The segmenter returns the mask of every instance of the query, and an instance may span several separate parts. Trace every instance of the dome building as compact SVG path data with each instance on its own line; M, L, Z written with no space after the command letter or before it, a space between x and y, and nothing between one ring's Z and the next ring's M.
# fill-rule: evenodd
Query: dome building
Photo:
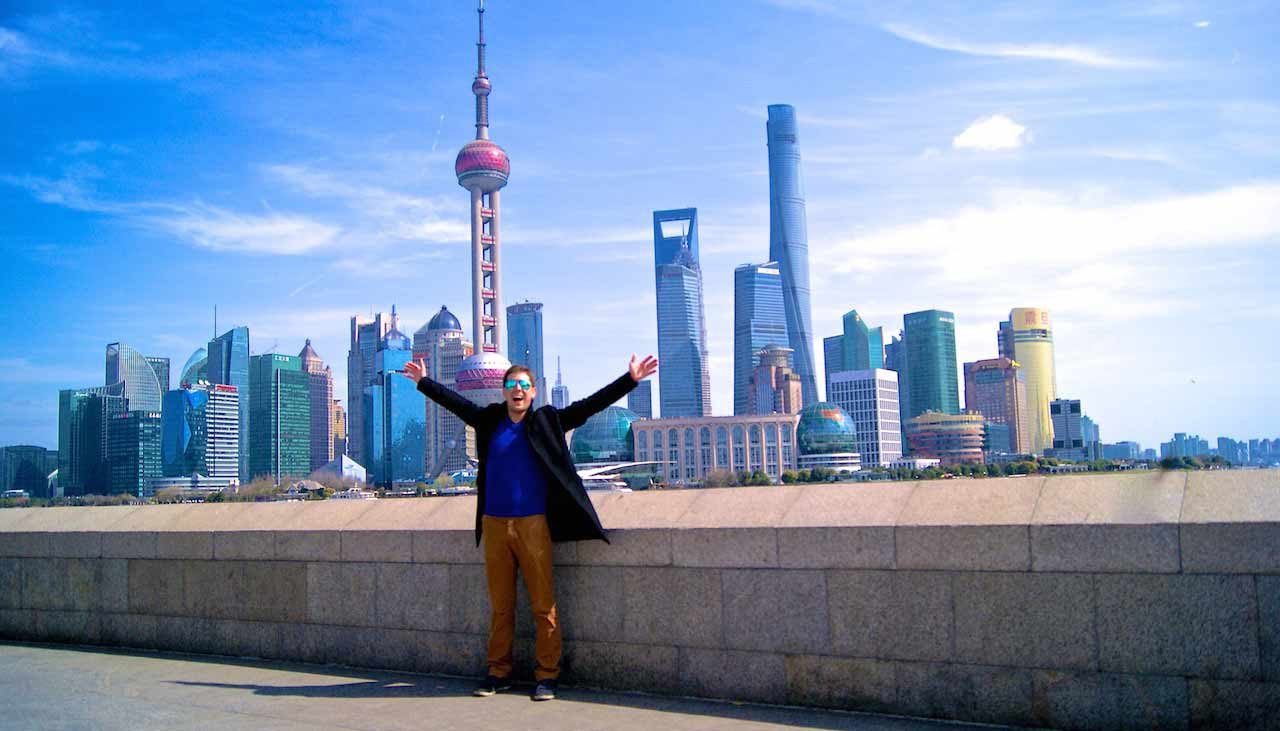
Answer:
M853 421L840 406L826 401L805 407L801 412L796 431L797 444L799 451L799 465L802 470L821 467L844 471L856 471L860 469L860 456L856 449L856 434Z
M589 418L583 426L573 431L570 449L574 464L612 462L634 462L632 423L640 419L639 415L627 408L616 406L610 406Z

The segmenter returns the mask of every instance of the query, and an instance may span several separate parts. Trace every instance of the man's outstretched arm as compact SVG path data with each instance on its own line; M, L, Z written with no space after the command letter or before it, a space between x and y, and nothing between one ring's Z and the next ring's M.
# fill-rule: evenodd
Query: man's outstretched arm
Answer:
M417 383L417 389L426 396L457 416L469 426L477 426L483 409L454 391L426 376L424 360L408 362L401 374Z
M638 383L656 372L658 365L657 359L651 355L639 362L633 353L627 373L593 394L575 402L560 410L560 421L562 428L566 431L580 427L591 416L603 410L633 390Z

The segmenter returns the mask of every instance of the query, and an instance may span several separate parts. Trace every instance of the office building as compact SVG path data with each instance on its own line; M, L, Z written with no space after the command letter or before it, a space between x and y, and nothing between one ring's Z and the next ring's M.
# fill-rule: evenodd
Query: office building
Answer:
M1012 309L1008 320L1000 324L998 340L1001 356L1017 361L1025 374L1028 403L1028 419L1030 434L1030 452L1038 454L1055 445L1053 426L1048 404L1057 398L1053 335L1049 312L1043 309L1026 307Z
M842 408L852 421L856 443L856 450L861 456L861 464L865 466L887 466L903 456L903 439L899 405L898 373L885 369L868 369L857 371L839 371L829 374L828 401Z
M461 322L444 306L421 328L413 336L413 358L424 362L428 377L456 391L458 371L464 360L473 354L472 343L467 340ZM475 456L474 433L459 418L430 399L423 399L425 424L424 435L424 471L428 482L443 473L449 473L466 468L468 456Z
M533 407L537 408L549 403L551 395L547 387L544 357L543 318L543 304L534 302L524 302L507 307L507 354L512 363L523 365L531 369L534 375L537 392Z
M737 267L734 274L734 414L753 413L747 410L749 382L753 370L759 363L758 354L769 345L787 346L789 342L783 301L781 273L776 261L763 264L744 264Z
M376 353L374 364L374 383L365 389L365 410L370 426L365 454L369 456L368 470L373 483L388 488L398 484L414 483L423 480L425 451L423 398L412 381L400 374L413 355L409 340L394 328L388 334L386 347Z
M336 460L347 455L347 422L346 411L341 401L333 399L331 403L331 414L333 419L331 427L333 438L333 445L334 459Z
M106 345L105 374L105 385L110 385L120 382L124 384L124 396L129 410L156 412L160 410L163 393L158 375L160 360L167 367L168 359L149 359L130 346L119 342Z
M753 370L748 382L748 396L746 414L765 414L774 413L797 414L803 407L801 379L790 366L792 359L792 349L779 345L771 345L761 350L756 356L757 365Z
M347 402L348 452L355 461L363 465L367 461L363 451L369 437L364 412L364 391L374 380L374 359L392 325L391 318L383 313L378 313L369 319L357 315L350 318L350 341L347 365Z
M953 313L939 310L928 310L905 314L903 340L909 367L908 385L910 418L930 411L955 415L960 413L955 338L955 322Z
M667 482L674 484L700 483L711 472L749 472L761 469L774 480L780 479L782 471L798 469L798 452L795 448L795 429L800 415L790 414L740 415L717 417L682 417L635 421L631 425L635 442L634 454L637 461L655 461L663 463L660 472Z
M1161 443L1159 458L1176 457L1201 457L1209 455L1210 451L1207 440L1201 438L1197 435L1190 435L1180 432L1175 434L1169 442Z
M108 454L109 494L125 493L139 497L150 497L150 480L163 476L161 454L161 411L150 412L132 410L113 415L108 422Z
M942 466L967 463L980 464L984 462L983 446L985 429L983 415L976 413L951 414L929 411L908 420L906 431L912 457L939 459Z
M265 354L251 357L249 365L252 430L250 434L250 479L269 476L277 485L291 477L306 477L310 472L310 387L308 374L303 371L300 357L279 354Z
M308 374L310 409L310 470L314 471L328 464L334 459L332 426L333 382L332 370L323 361L312 346L309 337L299 355L304 373Z
M239 484L239 400L237 390L232 386L204 382L169 391L165 396L161 417L161 460L163 477L200 475L230 480L230 484Z
M126 412L125 382L119 381L107 386L63 390L59 392L58 486L65 496L77 496L89 494L106 494L111 486L108 462L108 422L115 416Z
M982 413L986 421L989 435L998 435L995 442L989 445L988 452L1031 453L1029 410L1025 374L1018 363L1006 357L964 363L965 405L966 411ZM993 429L997 424L1007 429Z
M210 383L233 386L237 389L239 416L239 477L244 482L248 482L250 478L249 454L250 448L250 401L252 396L249 374L250 342L248 327L236 327L209 341L207 349L207 375Z
M661 416L666 417L710 415L711 400L702 275L699 262L697 216L696 208L653 212L658 352L663 371L658 377Z
M653 419L652 394L652 379L647 379L638 383L635 388L627 395L627 408L642 419Z
M807 232L804 192L801 179L797 121L794 107L783 104L768 105L766 128L768 151L770 210L770 260L778 263L782 279L784 306L789 345L793 350L793 367L802 380L802 400L811 404L819 402L812 339Z
M42 498L51 497L48 493L48 481L50 474L57 470L58 455L57 451L31 445L13 445L0 448L0 490L22 490L32 497Z

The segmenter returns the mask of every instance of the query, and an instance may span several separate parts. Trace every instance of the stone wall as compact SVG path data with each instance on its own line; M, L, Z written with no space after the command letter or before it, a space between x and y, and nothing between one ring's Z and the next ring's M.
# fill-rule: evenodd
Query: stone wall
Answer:
M1082 728L1274 727L1280 717L1280 471L1148 473L602 494L592 496L614 541L558 545L556 578L566 645L565 683L676 694L868 710L988 722ZM474 497L410 500L0 510L0 637L172 650L468 675L482 674L488 614L480 552L473 542ZM533 654L527 613L522 613L518 656Z

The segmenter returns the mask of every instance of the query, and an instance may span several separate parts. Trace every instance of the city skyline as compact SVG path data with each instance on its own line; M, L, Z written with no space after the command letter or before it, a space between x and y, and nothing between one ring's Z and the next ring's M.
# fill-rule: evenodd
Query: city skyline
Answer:
M905 312L938 307L955 313L958 362L996 357L991 333L1013 306L1032 305L1053 311L1058 392L1083 399L1109 438L1155 446L1177 431L1245 438L1270 434L1280 394L1258 375L1277 360L1277 345L1256 337L1275 310L1265 290L1278 265L1265 251L1280 230L1274 131L1277 108L1264 23L1244 11L1192 5L1139 17L1115 7L994 14L983 31L966 29L943 9L894 18L833 3L779 2L749 3L731 16L680 7L674 33L708 43L680 54L706 60L704 119L645 115L647 90L674 87L685 72L647 62L636 28L676 14L676 7L612 8L602 17L560 25L570 7L491 3L487 27L502 81L503 143L521 167L520 201L504 211L504 264L522 274L505 282L509 297L545 302L547 356L564 356L566 382L581 394L615 376L630 353L656 349L651 283L643 273L649 211L683 205L699 207L714 414L732 412L732 269L762 259L768 241L766 107L779 102L795 105L803 138L815 350L849 308L895 333ZM14 102L0 144L1 245L14 264L1 276L12 323L65 322L57 347L13 327L0 335L1 442L55 445L58 390L100 385L102 346L117 341L181 364L212 335L212 316L253 330L252 350L297 353L308 336L330 364L346 353L344 325L352 315L399 304L405 322L420 324L442 304L467 312L466 220L450 167L454 149L469 137L470 104L456 80L473 74L474 14L461 7L447 13L387 12L401 22L370 26L360 9L320 13L334 22L313 27L294 10L236 20L198 9L190 19L71 12L7 18L0 29L0 86ZM809 70L831 66L844 34L899 70L879 78L842 60L851 77L837 90ZM517 28L563 41L621 47L584 70L571 53L536 48ZM768 42L795 62L725 64L730 46L747 56ZM92 120L67 101L90 92L107 100ZM991 277L996 262L1036 276ZM415 34L414 52L402 58L390 51ZM230 39L243 38L260 64L237 52ZM1190 330L1212 335L1212 348L1184 336ZM346 68L325 82L316 64Z

